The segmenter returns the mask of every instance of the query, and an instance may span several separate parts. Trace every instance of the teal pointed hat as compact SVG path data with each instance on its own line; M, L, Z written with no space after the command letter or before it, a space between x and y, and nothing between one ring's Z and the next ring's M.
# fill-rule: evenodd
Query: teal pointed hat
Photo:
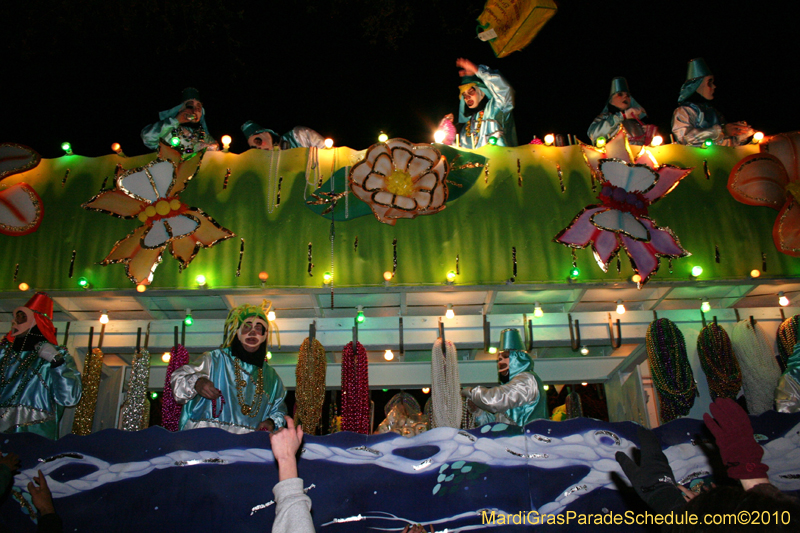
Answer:
M524 351L525 347L518 329L510 328L502 331L500 335L500 351L520 350Z
M704 78L712 74L703 58L696 58L688 62L686 80L682 86L679 96L678 102L682 102L691 96L697 89L701 85Z
M608 97L610 97L619 92L625 92L630 94L630 92L626 78L622 77L616 77L612 79L611 85L611 89Z

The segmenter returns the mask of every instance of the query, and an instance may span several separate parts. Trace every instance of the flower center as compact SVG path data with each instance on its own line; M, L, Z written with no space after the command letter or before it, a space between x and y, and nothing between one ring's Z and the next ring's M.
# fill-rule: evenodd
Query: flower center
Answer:
M189 208L186 205L181 203L177 198L161 198L153 204L149 205L140 212L138 216L139 220L144 223L152 223L153 221L176 216Z
M629 192L623 188L615 186L605 181L598 197L605 206L621 211L630 213L635 216L646 216L649 204L649 202L641 193L635 192Z
M413 184L413 180L409 173L401 170L395 169L390 176L387 177L386 182L386 190L398 196L411 197L414 191Z
M793 197L795 201L800 201L800 184L796 183L789 183L786 187L787 192Z

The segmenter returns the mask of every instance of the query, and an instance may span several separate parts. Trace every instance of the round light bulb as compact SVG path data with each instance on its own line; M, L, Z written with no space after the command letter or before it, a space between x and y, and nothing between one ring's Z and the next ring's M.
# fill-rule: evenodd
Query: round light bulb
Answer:
M589 354L589 350L587 346L583 346L580 350L580 353L583 355L587 355Z
M496 145L497 143L497 138L495 137L489 137L489 143L492 145Z
M780 306L785 307L789 305L789 299L785 296L784 292L779 292L779 302Z
M573 267L570 272L570 277L572 278L576 278L580 275L580 271L578 267Z
M63 142L61 145L62 150L69 154L71 151L71 144L68 142Z
M549 390L549 385L545 384L543 387L544 390L547 391Z
M325 284L329 284L331 281L333 277L333 275L329 272L325 272L323 275L323 281Z
M270 352L272 351L267 351L267 352L266 356L267 360L271 360L273 356L274 355Z
M639 283L642 281L642 276L638 274L634 274L631 279L631 281L638 284Z
M434 142L437 143L442 143L446 137L446 133L442 130L437 130L434 134Z
M550 133L550 134L545 135L544 140L545 144L549 146L553 145L554 141L555 143L555 138L554 134Z
M651 142L651 146L655 147L660 146L663 142L663 137L659 135L655 135L652 140Z
M452 304L448 304L448 306L445 315L447 319L451 319L454 318L455 314L453 309Z
M456 275L455 271L450 270L452 271L447 272L446 277L447 281L450 283L454 282L455 278L456 280Z
M207 281L205 276L201 274L201 275L196 276L195 280L198 286L205 286Z
M586 386L588 386L588 383L586 382L582 382L581 385L585 387Z
M187 326L192 326L194 322L193 319L193 317L189 314L188 313L184 319L184 324Z
M753 269L750 273L751 278L756 278L760 277L761 273L761 271L757 269Z
M713 145L713 141L710 139L706 139L703 144L705 147L709 147Z
M136 287L137 292L142 293L146 291L147 287L145 284L138 284Z
M171 146L176 147L181 144L181 141L179 137L175 136L174 136L170 138L169 142Z
M121 145L118 143L113 143L111 146L112 151L117 152L117 153L121 151Z
M709 312L711 309L711 307L710 302L706 301L703 301L701 305L701 311L705 313Z
M430 393L430 388L428 387L423 387L422 390L423 394L427 394Z
M602 136L599 136L595 142L596 147L598 148L602 148L605 146L606 142L606 138Z
M539 302L535 302L534 315L534 317L539 318L543 317L543 310Z
M78 279L78 285L83 288L87 288L89 286L89 282L88 281L85 277L82 277Z
M232 139L230 135L224 135L220 138L222 143L225 148L229 147L232 141Z
M18 287L20 291L26 291L30 288L28 284L24 282L21 282Z
M692 276L697 277L699 277L703 272L703 268L700 266L693 266L691 272Z
M387 349L384 354L384 358L386 361L390 361L394 359L394 355L392 351L393 350Z
M103 311L101 315L99 320L101 324L106 324L109 322L109 318L107 312L108 311Z
M259 280L263 282L267 280L269 277L268 273L265 271L263 271L258 274L258 276Z
M378 137L378 141L382 143L384 143L388 141L388 135L382 132L381 132L379 136Z
M276 316L275 312L271 310L267 314L267 318L269 322L271 322L275 321L276 317Z
M491 346L490 348L489 346L488 353L491 354L496 354L497 350L497 348L493 346Z
M764 133L759 131L760 132L755 132L753 136L753 142L755 143L759 143L763 140L764 136Z
M153 400L156 400L158 397L158 392L154 391L153 390L150 394L150 398Z
M329 149L333 147L334 142L332 138L326 138L324 141L324 145L326 149Z
M383 277L385 281L390 281L393 277L393 273L390 271L386 271L383 273Z
M616 312L621 315L625 313L626 309L622 301L623 300L617 300L617 303Z
M165 363L169 363L169 362L171 358L171 353L169 352L164 352L161 357L161 360Z

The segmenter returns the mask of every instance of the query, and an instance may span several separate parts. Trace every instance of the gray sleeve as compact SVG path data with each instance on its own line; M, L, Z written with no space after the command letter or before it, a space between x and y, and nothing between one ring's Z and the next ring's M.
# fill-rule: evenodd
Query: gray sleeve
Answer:
M291 478L280 482L273 487L276 505L276 514L271 533L314 533L315 531L310 512L311 508L311 499L303 492L303 482L301 478Z

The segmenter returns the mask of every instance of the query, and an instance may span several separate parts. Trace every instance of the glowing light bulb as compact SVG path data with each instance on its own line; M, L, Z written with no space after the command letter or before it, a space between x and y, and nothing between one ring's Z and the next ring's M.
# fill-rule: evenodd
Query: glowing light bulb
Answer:
M394 359L394 355L392 351L393 350L387 349L384 354L384 358L386 361L390 361Z
M206 285L207 281L205 276L201 274L201 275L196 276L195 280L198 286L202 287Z
M589 351L588 347L584 345L580 350L580 353L585 356L589 354Z
M274 355L270 352L272 351L267 351L267 352L266 356L267 360L271 360L273 356Z
M489 143L492 145L496 145L497 143L497 138L495 137L489 137Z
M116 153L118 155L122 157L126 157L122 150L121 145L118 143L113 143L111 146L112 151Z
M705 148L706 147L709 147L713 145L713 141L710 139L706 139L703 144Z
M543 387L544 390L547 391L549 390L549 385L545 384Z
M588 386L588 383L586 382L582 382L581 385L585 387L586 386Z
M455 271L451 270L452 271L447 272L446 277L447 282L449 283L453 283L454 282L456 278L456 274Z
M660 146L663 142L663 137L659 135L655 135L652 140L651 142L651 146L655 147Z
M442 130L436 130L434 134L434 142L437 143L442 143L444 140L446 136L446 132Z
M780 306L785 307L789 305L789 300L785 295L782 291L778 293L779 299L779 304Z
M622 301L623 300L617 300L617 303L616 312L621 315L625 313L626 309Z
M763 139L764 137L764 133L759 131L760 132L755 132L753 136L753 143L756 144L760 143Z
M388 142L388 135L383 132L381 132L378 137L378 141L382 143L385 143L387 140Z
M73 155L71 144L68 142L63 142L61 145L62 151L63 149L66 154L67 155Z
M187 308L184 320L184 324L187 326L192 326L194 322L191 313L191 309Z
M176 147L181 144L181 141L179 137L175 136L174 136L170 138L169 142L171 146Z
M578 267L573 267L570 272L570 277L574 279L575 278L576 278L580 275L580 271Z
M693 266L691 270L691 273L693 277L698 277L703 273L703 269L702 267L698 265L699 266Z
M333 278L333 275L329 272L325 272L323 275L323 283L326 284L330 284Z
M757 269L753 269L750 273L751 278L756 278L760 277L761 273L761 271Z
M272 322L276 320L276 315L274 311L270 310L267 314L267 320L270 322Z
M137 292L142 293L146 291L147 290L147 286L144 284L138 284L136 287Z
M545 135L544 139L545 145L549 146L553 145L555 141L555 137L554 134L550 133L550 134Z
M259 281L265 282L269 277L268 273L265 271L263 271L258 274Z
M445 315L447 319L451 319L454 318L455 314L452 304L448 304L447 309Z
M490 348L489 346L488 353L491 354L496 354L497 350L497 348L493 346L491 346Z
M642 281L642 276L638 274L634 274L631 279L631 281L638 284L639 283Z
M605 146L606 142L606 138L602 136L601 136L596 139L595 144L597 148L602 148Z
M169 362L171 358L171 353L169 352L164 352L161 357L161 360L165 363L169 363Z
M107 311L103 311L102 310L101 315L99 320L101 324L107 324L109 321L108 313Z
M153 390L150 394L150 396L152 400L156 400L158 397L158 392L154 391Z
M422 390L423 394L427 394L430 393L430 388L428 387L423 387Z
M324 141L324 145L326 149L329 149L333 147L334 142L332 138L326 138Z
M90 285L88 281L85 277L80 277L78 280L78 284L80 288L87 289Z
M28 284L24 282L21 282L18 287L20 291L26 291L30 288Z
M543 310L539 302L535 302L534 311L534 317L539 318L543 317Z
M221 137L221 141L223 145L223 150L227 152L229 149L232 139L230 135L224 135Z
M363 311L363 307L364 306L360 305L357 308L356 321L359 323L363 323L365 320L365 316Z
M393 273L390 271L385 271L383 274L383 276L384 280L388 282L389 281L393 278Z
M705 300L704 300L701 305L701 311L705 313L710 311L711 310L711 306L709 301Z

